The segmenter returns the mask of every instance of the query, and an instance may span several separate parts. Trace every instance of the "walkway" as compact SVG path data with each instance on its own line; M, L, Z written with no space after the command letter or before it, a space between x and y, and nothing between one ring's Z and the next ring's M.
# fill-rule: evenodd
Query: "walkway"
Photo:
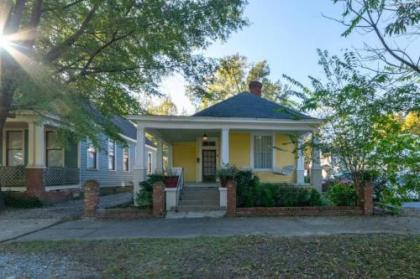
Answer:
M29 209L9 209L0 212L0 241L4 241L22 235L48 227L66 220L70 220L80 217L83 213L83 200L73 200L56 204L55 205L46 207ZM118 205L127 203L132 201L132 193L120 193L113 195L101 196L99 208L105 208L114 207Z
M131 220L89 220L83 219L64 223L21 237L17 241L34 240L53 240L76 239L85 240L131 238L182 238L202 236L260 235L265 234L279 236L296 236L373 233L420 234L420 219L416 217L366 217L359 216L355 217L290 217L268 218L214 218L192 219L153 219Z

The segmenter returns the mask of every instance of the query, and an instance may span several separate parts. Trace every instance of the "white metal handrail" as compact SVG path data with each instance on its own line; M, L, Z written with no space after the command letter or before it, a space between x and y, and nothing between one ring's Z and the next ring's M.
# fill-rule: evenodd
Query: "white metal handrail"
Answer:
M183 191L184 183L184 172L182 167L175 167L171 169L171 173L174 175L178 176L177 184L176 189L176 207L178 207L179 200L181 199Z

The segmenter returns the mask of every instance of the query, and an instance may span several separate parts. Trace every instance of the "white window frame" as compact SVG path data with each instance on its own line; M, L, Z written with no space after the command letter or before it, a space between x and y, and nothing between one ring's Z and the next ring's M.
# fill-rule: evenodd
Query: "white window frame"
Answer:
M49 166L48 165L48 152L47 146L48 148L47 134L53 132L53 133L57 133L57 131L49 129L46 129L45 132L44 136L45 140L45 164L47 167L51 167ZM61 148L62 154L62 158L63 162L62 166L51 166L54 167L65 167L65 152L64 147Z
M117 155L117 145L115 140L109 139L108 138L107 145L107 160L108 170L111 171L117 171L117 159L116 161ZM114 148L113 164L114 168L113 169L109 168L109 157L110 159L109 150L109 145L112 141Z
M131 168L130 167L130 148L128 145L127 147L123 147L122 150L122 170L126 172L129 172ZM127 169L125 169L124 154L126 149L127 151Z
M3 129L3 140L2 145L3 143L2 151L3 149L2 160L2 165L5 166L9 166L8 161L8 151L7 147L8 143L7 132L20 132L22 133L22 137L23 149L22 147L23 153L23 167L25 164L25 156L26 152L25 145L25 129L16 128L18 129L16 129L10 128L8 129Z
M86 170L91 170L91 171L95 170L99 170L99 155L98 148L93 145L92 140L91 142L88 138L86 141ZM95 148L96 158L96 166L97 167L93 168L88 167L89 153L89 146L91 145Z
M255 171L271 171L275 168L276 158L276 154L274 146L275 146L275 132L253 132L251 133L250 134L250 142L251 140L250 147L250 161L251 169ZM273 144L272 153L272 167L270 168L255 168L254 163L254 140L255 136L271 136L272 138L272 146Z

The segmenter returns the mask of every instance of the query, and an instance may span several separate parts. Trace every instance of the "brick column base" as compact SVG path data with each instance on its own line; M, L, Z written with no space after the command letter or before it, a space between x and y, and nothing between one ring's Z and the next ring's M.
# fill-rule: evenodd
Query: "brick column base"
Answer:
M232 217L236 215L236 183L234 180L230 180L226 182L227 194L227 216Z
M26 192L30 195L35 197L42 198L45 193L45 188L43 179L43 175L44 169L42 168L26 168L25 173L26 188Z
M93 180L88 180L84 185L84 216L87 217L95 217L97 208L99 204L100 199L99 198L99 185L97 181Z
M359 204L363 211L364 216L365 215L373 215L373 185L370 183L366 183L362 188L359 193Z
M156 217L163 217L165 214L165 187L163 183L164 182L156 182L153 186L153 216Z

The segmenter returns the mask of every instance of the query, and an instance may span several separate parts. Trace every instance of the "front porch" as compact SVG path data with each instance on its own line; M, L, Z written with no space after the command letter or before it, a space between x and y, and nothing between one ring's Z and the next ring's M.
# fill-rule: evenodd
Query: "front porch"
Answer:
M138 183L146 179L147 161L145 155L145 136L150 133L157 142L156 173L164 173L173 168L182 168L185 183L217 183L217 170L228 165L233 165L240 169L250 169L265 182L277 183L282 182L300 185L304 185L304 154L301 148L304 137L315 131L319 121L311 120L300 121L292 120L242 119L217 119L205 117L159 116L133 116L131 119L137 122L137 138L135 170L135 192L139 191ZM319 162L319 152L318 148L313 148L312 158L311 185L321 192L321 168ZM162 159L167 156L167 160Z
M13 118L8 118L5 126L2 132L2 142L0 142L0 186L3 191L12 191L27 192L32 195L40 197L46 192L50 191L73 188L80 188L79 147L78 143L67 143L64 147L59 140L56 131L57 127L53 120L45 119L41 120L34 113L19 113Z

